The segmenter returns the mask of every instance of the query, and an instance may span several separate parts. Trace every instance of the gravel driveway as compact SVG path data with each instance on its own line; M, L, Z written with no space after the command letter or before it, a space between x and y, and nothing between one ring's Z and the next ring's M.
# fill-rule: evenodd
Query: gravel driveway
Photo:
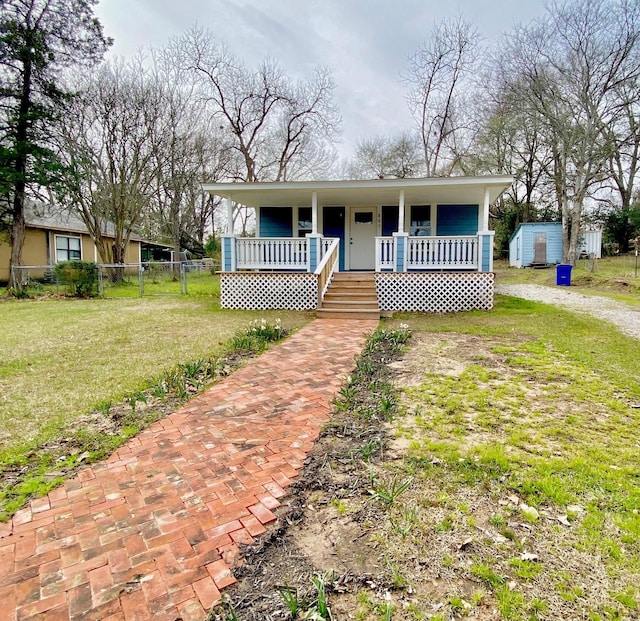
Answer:
M640 340L640 309L628 305L606 297L585 295L581 293L574 292L564 287L552 287L530 284L518 284L516 285L496 285L495 292L501 294L560 306L569 310L591 314L596 317L610 322L619 328L622 332Z

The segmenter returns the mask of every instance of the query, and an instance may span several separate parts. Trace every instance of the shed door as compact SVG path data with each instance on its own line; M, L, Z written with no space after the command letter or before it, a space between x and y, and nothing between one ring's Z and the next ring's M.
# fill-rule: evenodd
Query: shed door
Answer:
M533 264L547 264L547 233L536 233L534 239L534 257Z

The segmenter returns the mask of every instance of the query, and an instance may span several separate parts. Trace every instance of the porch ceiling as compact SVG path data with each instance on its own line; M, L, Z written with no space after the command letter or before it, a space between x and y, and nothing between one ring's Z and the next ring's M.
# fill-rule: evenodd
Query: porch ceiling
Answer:
M511 176L486 176L484 177L456 177L343 181L291 182L248 183L229 183L203 184L204 191L250 207L271 206L310 206L313 192L317 193L318 205L391 205L398 204L400 190L405 190L405 204L437 204L441 203L474 204L483 204L485 188L489 190L489 200L491 204L514 182Z

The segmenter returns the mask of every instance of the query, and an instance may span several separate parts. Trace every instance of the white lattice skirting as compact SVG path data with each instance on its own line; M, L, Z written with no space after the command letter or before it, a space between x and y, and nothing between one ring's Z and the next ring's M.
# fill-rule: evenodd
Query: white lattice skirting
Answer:
M437 313L492 309L494 293L494 273L469 272L467 273L376 273L376 286L378 299L381 310L386 311L426 312Z
M313 310L317 308L318 291L317 276L312 273L287 273L229 272L221 274L221 307L229 309L247 309L262 310L275 309L298 310Z

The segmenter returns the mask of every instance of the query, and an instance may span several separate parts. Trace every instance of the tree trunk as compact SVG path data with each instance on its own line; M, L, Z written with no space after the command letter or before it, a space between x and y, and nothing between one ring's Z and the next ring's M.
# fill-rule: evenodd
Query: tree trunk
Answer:
M9 289L21 290L22 283L20 278L14 280L13 267L22 266L22 254L25 235L25 199L27 160L25 148L27 142L29 123L28 116L31 106L31 94L32 64L27 55L23 65L24 69L22 77L22 84L19 111L15 134L15 144L16 152L14 166L15 177L13 203L13 218L10 235L11 249Z
M578 257L578 246L580 235L582 207L582 201L577 198L563 200L562 211L563 245L563 263L574 266Z
M8 286L10 290L19 291L22 289L22 279L18 274L18 278L14 278L14 272L13 268L21 266L23 261L22 254L26 227L24 209L24 192L20 198L17 194L14 200L14 205L13 220L10 233L11 248L10 267Z
M173 274L174 280L178 280L180 273L180 264L181 258L180 254L181 248L180 222L179 207L178 205L172 205L172 219L171 223L172 237L172 243L174 251L174 257Z

